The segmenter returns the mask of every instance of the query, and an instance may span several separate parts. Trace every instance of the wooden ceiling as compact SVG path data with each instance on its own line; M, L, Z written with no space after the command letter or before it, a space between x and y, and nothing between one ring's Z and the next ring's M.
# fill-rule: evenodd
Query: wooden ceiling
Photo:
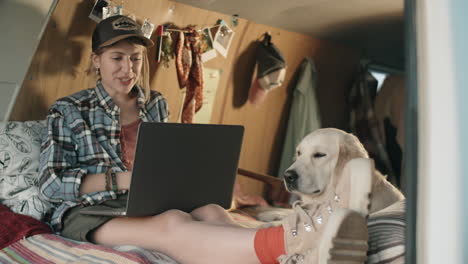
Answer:
M380 58L388 64L403 64L404 56L404 0L398 0L276 0L174 0L174 1L230 15L236 15L254 22L305 34L324 39L337 41L361 49L372 58Z

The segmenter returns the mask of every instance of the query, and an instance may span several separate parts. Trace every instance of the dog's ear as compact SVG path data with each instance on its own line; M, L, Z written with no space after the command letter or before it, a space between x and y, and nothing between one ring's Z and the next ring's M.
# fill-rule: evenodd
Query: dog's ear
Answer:
M340 143L339 146L339 152L338 157L335 168L335 175L339 176L341 173L346 163L351 159L350 156L350 152L347 147L346 144Z
M352 134L346 133L348 134L344 135L339 145L339 151L338 158L335 169L335 175L340 175L346 163L350 160L356 158L368 158L368 154L364 147L357 137Z
M363 145L360 141L355 135L349 133L344 136L343 144L347 147L346 148L350 159L355 158L369 158L368 153Z

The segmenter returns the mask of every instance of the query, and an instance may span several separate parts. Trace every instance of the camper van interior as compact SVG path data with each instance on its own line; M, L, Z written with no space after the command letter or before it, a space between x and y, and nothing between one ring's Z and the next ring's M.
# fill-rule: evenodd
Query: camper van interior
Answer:
M245 130L232 206L231 210L240 222L247 222L255 216L255 207L287 207L294 197L286 195L282 181L284 172L294 159L294 149L301 139L315 129L333 127L352 133L358 137L375 163L376 168L396 187L406 194L408 180L402 170L405 157L405 112L407 89L404 0L352 0L344 1L300 0L291 1L273 0L238 1L222 0L99 0L61 1L47 2L48 12L36 47L32 47L32 56L24 61L28 64L17 90L8 95L12 102L6 120L0 123L0 154L2 154L2 128L13 122L29 124L33 120L45 120L49 107L58 99L95 85L96 76L89 72L91 48L90 37L102 12L115 12L133 17L138 23L147 25L150 37L156 44L149 52L150 87L162 93L168 101L171 122L182 122L243 125ZM50 245L48 256L37 253L36 260L49 258L58 263L66 260L91 261L95 258L118 259L117 263L176 263L167 256L135 247L118 247L107 250L100 246L66 240L57 235L43 234L13 243L6 248L16 252L16 257L35 262L26 252L47 252L38 245ZM201 109L187 119L184 100L188 96L187 88L180 88L177 41L193 29L202 36L201 54L203 75L203 100ZM10 10L27 10L32 17L36 9L26 1L8 1L17 7ZM0 251L0 262L4 259L14 262L15 256L5 249ZM405 261L404 238L398 245L399 259ZM96 15L96 9L103 3L109 8ZM74 254L58 254L65 248ZM274 46L264 53L262 46ZM262 83L266 75L268 90ZM0 167L0 180L4 177Z

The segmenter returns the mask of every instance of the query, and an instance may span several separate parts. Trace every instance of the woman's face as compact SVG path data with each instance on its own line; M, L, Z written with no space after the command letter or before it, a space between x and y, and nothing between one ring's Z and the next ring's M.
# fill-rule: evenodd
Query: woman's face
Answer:
M141 74L142 62L142 54L144 47L140 45L132 44L125 41L122 41L111 47L107 48L106 47L103 53L99 55L93 54L93 62L95 67L100 69L101 81L106 90L111 96L116 95L128 94L136 83Z

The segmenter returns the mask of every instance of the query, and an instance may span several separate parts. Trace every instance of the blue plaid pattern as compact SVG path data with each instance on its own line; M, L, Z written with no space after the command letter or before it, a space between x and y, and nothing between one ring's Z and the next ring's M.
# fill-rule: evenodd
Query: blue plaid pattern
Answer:
M49 110L47 118L47 133L42 143L39 169L40 179L39 183L41 195L48 201L57 206L51 215L50 224L57 233L62 229L61 220L66 210L77 205L92 205L116 198L118 194L124 193L127 191L104 191L91 193L80 196L79 189L83 176L88 174L105 173L110 167L116 172L122 172L127 170L121 159L121 146L120 141L121 127L119 123L120 110L102 86L101 82L97 81L96 87L84 90L56 101ZM137 103L140 109L139 115L141 120L145 122L167 122L169 116L167 102L161 94L152 90L149 101L145 102L143 90L136 85L132 92L138 93Z

